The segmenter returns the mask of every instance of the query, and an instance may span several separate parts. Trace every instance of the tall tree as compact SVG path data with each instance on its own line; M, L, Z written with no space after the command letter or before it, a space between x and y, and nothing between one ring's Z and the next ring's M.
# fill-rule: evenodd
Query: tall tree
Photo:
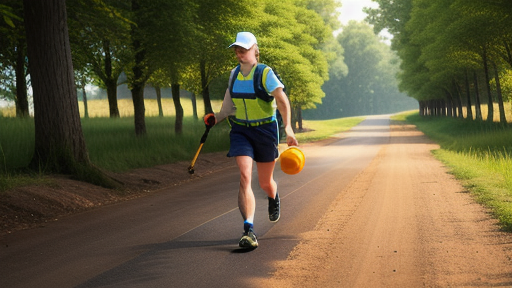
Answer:
M308 9L307 2L289 0L276 2L268 0L254 5L254 19L259 19L258 25L255 29L260 45L261 56L262 62L267 64L276 69L281 76L287 87L287 93L290 99L293 112L292 119L295 127L297 123L301 129L300 117L302 109L313 108L325 95L321 88L322 84L328 79L328 58L322 49L327 41L332 36L332 32L324 22L323 18L314 10Z
M139 136L146 134L145 113L144 92L144 88L151 73L148 69L146 62L146 46L144 42L144 36L139 25L142 25L142 16L145 12L143 6L142 8L139 0L131 0L133 19L134 22L131 25L131 36L133 55L133 62L129 86L131 91L134 108L134 114L135 134Z
M176 112L176 132L180 133L183 122L183 110L179 96L179 86L181 82L181 71L190 63L196 50L192 49L199 39L194 39L193 29L194 24L193 14L196 4L185 0L176 0L172 1L160 0L132 0L132 16L131 35L133 59L131 63L131 70L127 72L134 105L136 134L141 135L145 134L144 103L143 89L152 74L160 69L163 74L171 80L170 86L175 85L173 96ZM153 77L152 81L157 80Z
M77 175L83 179L93 180L87 177L103 176L100 172L92 167L89 158L82 131L74 82L73 70L68 33L66 7L65 0L50 0L46 1L32 0L24 0L24 14L28 48L28 54L34 98L35 146L35 150L31 166L37 169Z
M85 0L68 0L68 15L70 30L70 38L74 63L79 63L81 67L89 65L96 76L94 82L99 86L107 91L110 118L115 118L119 117L119 111L117 99L117 92L118 80L126 65L128 60L131 55L130 50L126 48L130 45L129 28L130 21L126 15L129 11L129 6L126 0L107 0L103 1Z
M0 22L0 33L3 37L0 37L0 76L0 92L3 92L4 97L15 102L17 117L29 117L29 105L27 89L27 77L26 44L24 27L23 22L23 9L21 1L4 1L4 5L0 5L0 14L4 20Z
M387 27L394 36L392 48L397 50L402 60L403 71L400 75L400 87L415 98L438 107L439 100L458 108L452 115L462 117L462 106L466 105L468 115L472 117L471 85L462 85L469 82L468 71L473 71L474 78L473 85L478 85L478 75L483 75L488 107L488 120L493 122L494 104L495 100L499 104L500 121L505 122L500 77L503 65L510 59L511 27L510 13L512 5L510 1L503 0L491 1L469 0L373 0L381 6L376 9L368 9L370 23L374 24L376 31ZM481 119L479 92L475 89L476 119ZM491 91L491 77L489 73L495 74L495 92ZM465 99L460 98L465 91ZM430 111L435 111L435 107L431 107Z
M197 42L194 46L195 52L195 63L198 69L198 73L192 75L200 78L199 82L201 88L199 92L202 96L204 105L204 112L208 113L212 112L210 89L211 82L216 78L230 70L233 65L233 60L232 51L225 49L232 43L237 32L244 30L251 31L251 26L246 24L258 21L251 18L250 8L251 6L247 0L196 0L197 6L197 24L195 33Z

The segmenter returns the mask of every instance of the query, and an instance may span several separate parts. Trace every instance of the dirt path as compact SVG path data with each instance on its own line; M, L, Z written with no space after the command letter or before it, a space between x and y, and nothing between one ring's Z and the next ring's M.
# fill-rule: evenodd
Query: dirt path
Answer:
M392 126L390 143L382 149L374 161L337 197L314 231L301 235L303 239L285 261L275 263L278 272L261 287L474 287L489 286L512 287L512 235L498 231L495 220L491 219L485 209L478 205L457 181L449 174L443 165L432 157L430 151L438 146L429 143L423 134L415 130L411 125Z

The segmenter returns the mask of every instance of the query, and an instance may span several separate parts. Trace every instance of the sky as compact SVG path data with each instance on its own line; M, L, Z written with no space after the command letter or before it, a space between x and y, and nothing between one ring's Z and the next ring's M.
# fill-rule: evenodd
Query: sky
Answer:
M351 20L362 21L368 15L362 11L363 7L370 7L374 8L379 7L377 3L370 0L341 0L342 6L340 10L341 14L339 19L344 26Z
M350 20L363 21L366 17L368 15L361 10L365 7L377 8L379 4L370 0L341 0L342 7L338 10L341 12L339 20L343 25L347 25ZM390 44L389 38L390 39L393 37L387 31L383 31L378 35L380 35L388 39L385 43Z

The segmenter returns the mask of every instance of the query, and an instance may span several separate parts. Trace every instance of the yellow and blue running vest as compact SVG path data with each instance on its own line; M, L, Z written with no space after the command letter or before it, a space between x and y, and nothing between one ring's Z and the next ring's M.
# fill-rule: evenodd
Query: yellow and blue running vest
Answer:
M240 64L235 69L230 84L230 95L236 109L235 117L230 119L237 124L247 126L258 126L264 124L270 123L276 120L275 110L276 106L274 97L270 95L267 91L272 91L278 87L284 87L269 67L263 64L258 64L254 66L249 75L244 77L240 71Z

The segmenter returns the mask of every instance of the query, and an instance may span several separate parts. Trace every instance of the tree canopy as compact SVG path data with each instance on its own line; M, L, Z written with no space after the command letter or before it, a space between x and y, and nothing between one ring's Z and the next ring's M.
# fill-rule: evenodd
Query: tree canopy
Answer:
M334 66L330 68L331 78L323 86L326 96L316 110L306 111L304 115L317 119L327 119L361 115L366 115L390 113L417 108L416 102L398 91L396 77L399 63L397 55L391 51L389 46L379 41L378 37L373 32L371 27L367 23L351 21L338 36L337 40L344 49L344 56L348 71L344 73L337 70Z
M402 0L398 1L382 0L375 0L381 7L367 10L369 14L368 21L374 25L376 31L386 28L394 35L392 46L402 60L399 88L421 102L422 113L473 117L473 109L476 113L475 118L481 120L480 105L487 104L487 121L494 121L494 104L498 105L499 119L502 123L506 123L503 99L503 91L509 91L507 79L512 68L510 48L512 41L511 15L512 2L505 0L490 1L470 0Z

